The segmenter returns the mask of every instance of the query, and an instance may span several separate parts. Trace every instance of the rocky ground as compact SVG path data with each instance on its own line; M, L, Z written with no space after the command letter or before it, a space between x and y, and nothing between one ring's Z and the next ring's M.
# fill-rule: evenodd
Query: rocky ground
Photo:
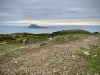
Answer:
M19 51L19 56L16 58L14 58L8 61L4 62L3 61L0 65L0 74L3 75L93 75L91 74L95 75L99 75L99 74L95 72L93 73L91 73L90 69L89 71L89 67L85 64L87 64L87 61L79 56L78 53L82 53L86 56L90 55L90 53L89 53L91 49L90 45L91 46L94 45L96 46L97 44L99 48L100 46L98 43L100 40L100 36L94 36L90 35L92 36L83 36L78 38L80 39L77 39L70 41L62 43L54 43L53 45L53 40L49 41L48 41L46 45L41 46L37 44L30 48L31 49L27 51L22 54L21 54L19 49L18 53ZM56 41L58 41L57 39ZM16 51L15 52L16 54Z

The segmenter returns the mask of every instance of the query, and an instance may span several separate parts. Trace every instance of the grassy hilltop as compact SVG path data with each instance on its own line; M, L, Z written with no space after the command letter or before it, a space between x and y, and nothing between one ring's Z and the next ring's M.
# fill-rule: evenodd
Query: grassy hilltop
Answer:
M100 75L100 37L100 33L97 32L91 33L87 31L78 29L75 29L71 30L65 30L54 32L51 34L40 34L22 33L4 34L0 34L0 75Z

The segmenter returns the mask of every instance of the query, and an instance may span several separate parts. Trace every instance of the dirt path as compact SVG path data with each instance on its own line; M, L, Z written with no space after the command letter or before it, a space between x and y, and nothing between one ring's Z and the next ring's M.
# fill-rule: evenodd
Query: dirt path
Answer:
M84 37L78 40L72 41L68 42L70 43L59 44L55 44L50 46L46 46L37 48L34 48L34 50L30 50L28 53L27 51L25 55L11 61L7 63L1 65L1 74L4 75L88 75L88 70L87 72L88 67L84 64L88 63L83 59L79 59L81 58L75 54L78 52L89 52L90 48L89 46L92 45L96 45L98 43L99 37L95 36L88 36L90 37L85 37L84 39Z

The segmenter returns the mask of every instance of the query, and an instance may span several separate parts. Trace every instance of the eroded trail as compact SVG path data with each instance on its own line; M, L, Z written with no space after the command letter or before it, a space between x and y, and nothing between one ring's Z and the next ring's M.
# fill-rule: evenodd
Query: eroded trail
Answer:
M37 48L33 48L33 51L31 50L24 55L20 57L9 62L5 63L1 65L1 71L0 73L3 75L88 75L88 70L87 72L88 67L85 65L87 62L86 60L82 59L78 56L77 57L77 53L82 52L88 52L89 54L90 46L91 45L96 45L98 44L98 40L100 40L100 38L97 36L89 36L87 37L81 37L81 38L74 41L71 41L67 43L55 44L49 46L45 46Z

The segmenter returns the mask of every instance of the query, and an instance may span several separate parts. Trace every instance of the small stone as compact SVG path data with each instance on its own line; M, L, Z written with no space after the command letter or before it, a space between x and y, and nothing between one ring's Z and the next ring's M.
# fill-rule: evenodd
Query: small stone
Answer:
M13 63L17 64L19 62L16 61Z
M52 41L54 39L51 38L49 38L47 39Z
M85 55L89 55L89 53L88 52L84 52Z
M94 75L100 75L96 73L95 73Z
M98 56L97 55L94 55L90 58L94 58Z
M98 48L100 48L99 46Z
M16 58L11 58L14 60Z
M75 74L78 75L79 75L79 73Z
M75 55L72 55L73 58L75 58Z

